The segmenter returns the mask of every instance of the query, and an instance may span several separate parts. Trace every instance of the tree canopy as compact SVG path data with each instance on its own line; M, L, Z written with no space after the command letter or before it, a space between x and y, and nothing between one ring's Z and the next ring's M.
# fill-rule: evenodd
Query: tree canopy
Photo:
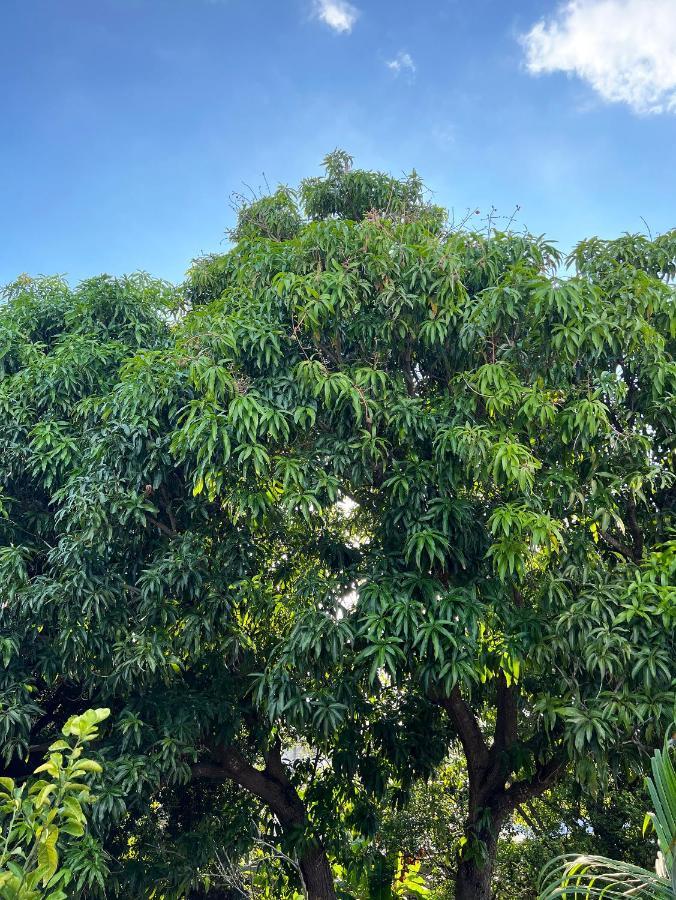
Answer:
M373 839L377 804L387 794L396 806L459 744L467 760L467 819L457 851L456 898L488 898L497 835L519 805L548 791L563 776L596 791L609 779L641 771L648 750L660 742L674 709L674 432L676 380L676 235L583 241L564 264L555 244L527 233L452 229L415 174L403 180L353 169L349 156L337 151L326 160L326 174L243 206L229 251L196 261L178 290L146 276L94 278L73 289L60 279L18 279L0 312L0 578L3 589L0 730L7 773L21 772L69 715L95 704L112 709L99 745L106 779L94 812L110 868L109 895L148 896L159 884L168 897L210 887L204 874L220 848L253 846L261 813L265 838L289 859L284 876L316 898L336 897L352 838Z

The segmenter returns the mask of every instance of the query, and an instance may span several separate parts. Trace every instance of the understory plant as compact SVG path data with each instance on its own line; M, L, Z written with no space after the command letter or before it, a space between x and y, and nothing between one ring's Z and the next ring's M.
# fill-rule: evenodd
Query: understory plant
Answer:
M60 864L60 849L69 844L75 844L85 836L87 825L86 806L93 802L90 779L103 771L98 761L83 756L84 746L98 736L98 725L109 716L109 709L91 709L82 714L69 718L62 728L63 737L50 745L45 762L36 768L32 776L21 783L10 777L0 777L0 899L5 900L65 900L67 888L74 875L68 867Z

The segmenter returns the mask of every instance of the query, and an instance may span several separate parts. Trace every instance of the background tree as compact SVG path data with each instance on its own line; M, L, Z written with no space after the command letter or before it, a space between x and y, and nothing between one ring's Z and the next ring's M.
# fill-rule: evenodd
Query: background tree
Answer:
M639 779L630 784L621 784L611 776L607 789L594 795L573 781L561 780L548 793L518 808L511 822L506 823L498 842L491 888L493 900L534 900L538 897L541 871L545 862L565 854L604 856L652 868L657 850L656 842L642 832L646 809L651 802ZM430 780L416 782L405 805L396 807L387 795L378 809L374 840L364 844L363 852L367 859L377 851L394 860L400 855L420 863L419 871L429 891L429 900L445 900L454 896L457 862L454 850L463 833L463 823L467 815L467 777L462 752L454 752Z
M279 730L261 717L250 697L251 673L261 668L271 647L281 640L297 607L312 600L303 586L308 567L319 565L334 541L307 538L299 525L273 518L265 528L249 528L241 509L215 502L186 479L182 457L226 448L215 408L228 394L235 422L240 385L232 374L226 381L191 348L192 336L176 344L179 294L168 286L143 276L119 280L104 277L86 282L72 293L62 281L22 279L10 288L0 324L4 341L2 395L3 510L0 570L7 601L2 610L5 639L3 726L7 771L21 774L30 760L75 707L104 696L114 715L101 748L107 775L96 818L118 853L118 867L112 869L108 889L149 893L156 889L144 868L148 849L137 847L138 818L153 818L153 802L186 818L185 801L197 807L192 824L201 829L199 809L211 796L210 814L223 813L225 798L212 784L234 782L266 805L273 821L271 839L283 830L309 890L332 892L330 870L320 842L308 829L307 811L282 760ZM207 859L212 840L182 873L174 865L171 888L181 896ZM253 503L252 487L260 457L254 455L230 484ZM203 422L212 412L216 417L198 435L176 430L178 421ZM245 402L238 413L243 441L251 425ZM219 840L229 822L238 829L242 821L223 816ZM273 434L286 423L277 416L268 425ZM193 783L201 778L210 782L201 793ZM204 388L215 393L211 402L202 397Z
M673 866L676 852L676 774L673 763L674 740L666 736L663 750L657 750L651 760L652 776L646 780L654 810L646 815L646 824L653 827L657 835L659 851L654 867L649 869L594 855L559 857L543 868L541 900L570 897L586 900L597 897L604 897L610 900L630 896L639 896L648 900L672 900L676 895L676 871Z

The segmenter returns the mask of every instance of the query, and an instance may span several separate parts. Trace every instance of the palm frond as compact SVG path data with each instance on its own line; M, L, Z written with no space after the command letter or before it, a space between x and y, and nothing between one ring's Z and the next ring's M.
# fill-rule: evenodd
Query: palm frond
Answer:
M676 900L676 866L673 861L676 854L676 777L672 757L674 743L667 734L663 749L655 752L651 760L652 777L647 779L647 787L655 810L645 816L644 832L651 823L655 830L660 850L655 872L627 863L598 856L578 856L571 854L553 859L541 872L539 900L553 900L557 898L579 900L631 898L635 900Z
M661 877L655 873L637 866L599 856L578 856L570 854L552 860L542 872L539 900L553 900L560 897L569 900L589 900L599 897L609 900L620 898L631 898L635 900L675 900L669 879Z
M672 743L667 737L663 749L656 751L651 760L652 778L647 780L647 786L653 805L654 812L647 814L644 831L648 820L652 823L656 833L664 865L669 873L674 871L674 856L676 844L676 774L672 760Z

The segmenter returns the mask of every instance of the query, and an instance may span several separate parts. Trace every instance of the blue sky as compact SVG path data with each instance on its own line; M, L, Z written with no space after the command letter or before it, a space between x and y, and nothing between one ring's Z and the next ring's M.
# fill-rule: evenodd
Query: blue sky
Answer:
M558 240L565 249L591 233L607 236L644 228L641 216L656 233L676 225L676 0L518 0L388 0L31 0L2 0L0 7L0 284L22 273L65 273L72 281L104 271L115 274L142 269L178 281L193 257L225 247L224 230L234 220L228 197L248 185L290 183L317 171L322 157L337 145L350 151L359 165L402 173L416 167L439 202L461 214L469 207L508 215L520 204L519 221Z

